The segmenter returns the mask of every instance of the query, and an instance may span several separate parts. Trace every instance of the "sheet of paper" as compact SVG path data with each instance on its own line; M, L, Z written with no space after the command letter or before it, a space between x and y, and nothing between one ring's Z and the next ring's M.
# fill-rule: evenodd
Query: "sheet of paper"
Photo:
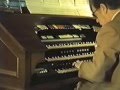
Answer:
M69 6L73 7L74 5L74 0L59 0L61 6Z
M25 0L26 2L27 7L31 14L48 14L67 15L82 16L87 16L91 17L91 13L87 0Z

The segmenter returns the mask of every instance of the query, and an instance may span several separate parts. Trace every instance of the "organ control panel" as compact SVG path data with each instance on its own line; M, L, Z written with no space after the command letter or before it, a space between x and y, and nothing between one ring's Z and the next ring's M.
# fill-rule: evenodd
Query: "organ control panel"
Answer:
M77 70L76 68L72 66L72 63L77 60L81 60L87 62L91 62L94 53L95 47L95 40L97 32L97 30L99 26L95 21L94 19L86 17L61 16L45 15L15 14L7 14L4 13L0 14L0 23L1 21L0 28L0 53L4 53L0 55L1 58L0 63L0 86L3 85L4 87L11 88L17 88L14 90L18 90L18 88L22 88L22 90L59 90L61 87L69 89L78 80L77 75ZM6 58L5 53L7 53L7 57ZM16 82L16 86L14 85ZM68 86L69 88L66 87Z
M72 63L76 61L77 60L81 60L89 62L92 61L92 57L94 53L95 39L97 31L94 29L98 27L87 24L83 23L75 24L71 24L67 23L65 24L52 24L48 25L44 24L36 24L35 28L35 32L41 40L42 44L43 42L45 46L46 46L48 50L45 53L45 57L44 57L46 62L41 63L37 64L35 71L34 78L33 78L34 80L36 76L37 78L33 81L38 81L39 76L40 77L44 78L44 74L46 76L52 75L51 79L53 80L56 75L56 78L58 78L62 77L66 75L66 79L67 78L71 76L72 77L77 77L77 70L73 65L72 67ZM53 76L54 78L52 78Z

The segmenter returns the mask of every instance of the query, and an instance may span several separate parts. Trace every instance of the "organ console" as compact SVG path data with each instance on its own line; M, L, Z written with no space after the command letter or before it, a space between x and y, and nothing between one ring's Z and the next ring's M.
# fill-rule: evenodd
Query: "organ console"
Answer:
M86 17L63 16L51 15L28 14L26 14L0 13L0 18L0 85L1 89L5 87L5 90L64 90L64 89L68 90L72 90L79 79L77 76L77 70L76 68L72 66L72 63L77 60L81 60L87 62L91 62L94 53L95 39L99 26L95 21L94 19Z

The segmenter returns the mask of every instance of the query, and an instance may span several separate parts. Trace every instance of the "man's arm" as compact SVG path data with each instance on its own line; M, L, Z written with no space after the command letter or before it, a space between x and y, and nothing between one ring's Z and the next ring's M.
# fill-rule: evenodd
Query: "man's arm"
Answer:
M120 48L120 37L118 33L111 27L110 26L106 26L102 28L99 32L96 39L97 41L97 45L95 53L93 57L93 62L84 62L81 64L80 65L79 72L78 74L80 78L83 78L92 82L101 82L103 81L105 76L105 72L109 69L111 68L114 63L116 59L115 53L116 54Z

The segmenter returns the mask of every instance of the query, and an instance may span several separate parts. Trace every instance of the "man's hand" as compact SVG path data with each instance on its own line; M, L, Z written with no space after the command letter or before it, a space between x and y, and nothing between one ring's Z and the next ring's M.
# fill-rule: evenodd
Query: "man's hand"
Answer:
M78 69L79 69L81 65L83 62L84 61L80 61L78 59L75 63L74 61L72 65L76 67Z

